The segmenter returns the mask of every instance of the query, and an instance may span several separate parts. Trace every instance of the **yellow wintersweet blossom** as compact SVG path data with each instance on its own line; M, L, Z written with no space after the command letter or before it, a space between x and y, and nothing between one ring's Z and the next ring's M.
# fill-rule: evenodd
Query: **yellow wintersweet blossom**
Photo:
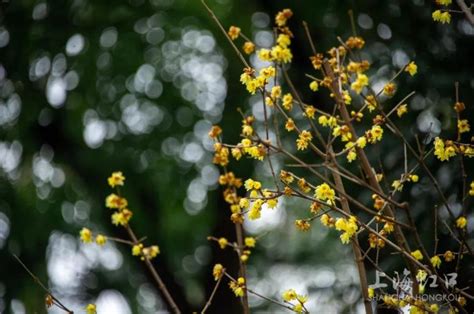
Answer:
M133 214L130 210L126 209L121 210L121 211L113 213L111 217L113 225L120 225L124 226L127 225Z
M284 95L282 101L282 105L285 110L290 111L292 109L293 105L293 96L289 93L288 93Z
M423 258L423 256L420 250L416 250L412 252L411 251L411 255L417 260L422 260Z
M436 0L436 2L438 5L442 5L447 6L451 4L452 2L452 0Z
M474 196L474 182L473 180L470 184L470 188L469 193L470 196Z
M440 257L436 255L434 256L430 259L430 261L433 267L438 268L440 267L441 263L442 262Z
M242 49L247 55L249 55L255 51L255 44L249 41L246 41L243 46Z
M310 106L306 106L305 110L305 114L304 115L311 119L315 119L314 118L316 112L316 108L314 106L308 105Z
M335 191L326 183L322 183L324 184L319 185L316 187L314 196L319 200L321 201L325 201L329 204L334 204L335 196Z
M80 237L81 241L85 243L89 243L92 242L92 232L87 228L82 228L82 230L80 232Z
M308 146L312 139L312 136L310 132L305 130L300 133L298 138L296 142L297 144L297 149L299 150L303 150L307 149Z
M275 18L275 22L277 26L282 27L286 25L288 19L292 17L293 13L290 9L285 9L279 12L278 12Z
M399 106L396 111L398 117L402 117L404 114L408 112L407 104L403 104Z
M222 237L218 239L218 243L221 249L224 249L228 244L228 240L226 238Z
M287 63L291 62L293 56L290 49L279 45L272 47L271 54L272 58L276 61L282 63Z
M317 81L312 81L309 86L312 91L318 91L319 87L319 85Z
M132 250L132 255L134 256L138 256L142 254L143 246L143 244L139 243L140 244L133 245Z
M417 65L412 61L405 67L405 71L409 73L412 77L413 76L417 73Z
M462 216L461 216L456 220L456 224L457 228L462 229L464 229L465 228L467 224L467 220L466 217Z
M242 277L240 277L236 280L238 281L231 281L229 284L229 286L234 293L236 297L241 297L244 295L245 283L245 279Z
M122 173L123 172L118 171L117 172L113 172L111 176L108 179L108 184L113 188L117 186L123 186L124 184L125 178Z
M388 96L391 97L395 94L396 89L396 85L392 82L390 82L385 85L383 89L383 93Z
M96 236L95 241L98 245L103 246L107 241L107 237L101 234L100 234Z
M360 148L364 148L366 146L367 142L367 140L365 136L363 136L359 137L356 141L356 145Z
M97 314L96 305L94 304L88 304L85 309L86 309L86 314Z
M256 239L253 237L246 237L244 241L246 246L249 247L253 247L251 248L255 247L256 243Z
M470 126L468 120L464 119L462 120L458 120L457 125L459 133L465 133L470 131Z
M446 251L443 255L444 258L446 262L450 262L454 260L455 256L453 252L448 250L449 251Z
M213 274L214 278L216 281L219 280L220 276L221 278L225 270L222 264L215 264L213 268Z
M377 142L377 141L381 141L381 140L383 136L383 130L381 126L379 125L374 125L370 130L366 132L367 141L373 144Z
M231 39L234 40L238 38L240 34L241 30L239 27L234 26L230 26L229 31L228 29L228 34Z
M273 66L269 66L265 68L262 68L259 73L260 75L266 79L268 79L275 76L276 72L275 68Z
M358 94L360 94L362 92L363 88L369 84L369 80L367 76L367 75L360 73L357 74L357 78L351 85L351 89L353 90Z
M295 221L295 226L301 231L307 231L311 228L311 224L306 220L300 219L296 220Z
M272 61L273 59L271 52L271 50L263 48L262 47L257 53L258 58L263 61Z
M257 190L261 189L262 186L260 182L249 178L245 181L244 186L247 191L253 190Z
M296 299L297 295L296 291L293 289L288 289L283 292L282 297L284 301L288 302Z
M438 137L436 137L434 143L435 153L434 151L435 156L437 156L440 161L448 161L452 156L453 158L456 154L456 150L453 144L449 141L445 142L441 139Z
M432 17L434 21L439 22L443 24L447 23L449 24L451 20L451 15L448 11L442 12L441 10L437 10L432 13Z
M368 297L370 298L374 298L375 294L375 292L374 288L370 288L369 286L368 291Z
M328 127L333 128L337 126L337 120L335 117L331 116L328 118L327 116L323 115L322 115L318 118L318 122L321 126L326 127Z
M350 218L349 219L343 218L338 218L335 223L335 229L339 231L343 231L343 232L340 236L341 242L344 244L348 244L353 236L356 232L358 229L357 220L355 216L350 216Z
M280 98L282 93L281 88L281 86L273 86L271 90L271 97L274 99Z
M150 260L154 258L159 254L160 254L160 250L159 246L156 245L152 245L154 246L147 247L142 250L143 254L146 259Z
M289 132L293 131L295 128L295 123L293 119L289 118L288 119L285 124L285 129Z
M290 37L286 34L279 34L277 38L277 44L283 48L284 48L288 47L291 43L291 41Z
M106 197L105 204L107 208L116 209L120 209L124 208L128 206L128 201L124 198L113 193Z
M376 109L377 105L377 103L376 98L372 95L368 95L365 100L365 104L369 110L369 112L371 112Z

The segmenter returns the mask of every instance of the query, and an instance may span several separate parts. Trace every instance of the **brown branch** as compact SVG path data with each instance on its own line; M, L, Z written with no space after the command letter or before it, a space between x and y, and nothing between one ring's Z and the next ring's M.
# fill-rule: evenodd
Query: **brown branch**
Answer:
M153 265L149 259L145 257L144 262L146 266L152 275L153 278L156 282L161 292L174 313L179 314L181 313L177 305L168 290L166 286L157 272ZM129 225L126 225L125 228L133 242L135 243L139 243L139 241L135 234Z
M465 15L468 21L474 26L474 16L470 8L470 7L467 6L464 0L456 0L457 3L460 8Z
M33 273L22 261L17 255L13 254L12 253L13 256L17 261L27 272L40 287L51 296L57 306L67 313L72 314L74 314L74 312L61 303L60 300L55 297L52 293L41 281L37 276L33 274Z

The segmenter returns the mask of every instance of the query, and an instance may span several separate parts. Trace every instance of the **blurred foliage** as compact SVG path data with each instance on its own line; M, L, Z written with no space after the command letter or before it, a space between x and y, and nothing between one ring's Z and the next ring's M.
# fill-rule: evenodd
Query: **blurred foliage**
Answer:
M216 183L218 172L212 164L212 143L207 137L208 128L217 122L224 127L226 142L238 140L240 118L236 108L259 115L255 99L249 99L238 80L242 67L223 36L198 1L182 0L76 1L45 1L19 0L1 3L0 38L0 312L27 313L44 311L44 293L10 256L15 252L66 303L78 311L89 301L118 303L120 310L109 306L107 313L153 313L165 307L140 261L130 257L129 248L110 244L103 251L77 242L77 232L83 226L115 236L127 236L110 224L110 213L103 207L103 199L109 192L105 179L112 171L122 170L128 178L124 192L134 210L133 227L151 243L159 243L162 252L157 261L158 270L185 312L200 309L213 287L210 271L212 263L223 262L235 273L234 255L218 250L206 240L207 235L234 237L226 205L220 197ZM411 58L419 64L419 75L399 82L398 96L416 90L418 94L409 101L410 113L402 123L404 132L429 137L442 131L453 132L454 81L460 81L460 95L469 107L467 115L472 117L473 77L473 28L459 15L451 25L440 26L430 20L434 5L429 1L283 1L216 0L208 2L226 26L238 25L260 45L271 45L271 25L274 14L285 6L293 9L295 16L290 25L295 33L293 48L295 56L291 71L297 86L307 86L308 80L302 75L309 67L309 49L300 21L307 20L319 51L337 44L337 36L345 38L352 33L347 11L354 10L358 33L367 41L366 55L377 78L387 78ZM286 285L298 285L318 296L315 302L325 305L324 312L360 311L358 288L350 251L340 246L336 235L317 228L306 234L297 233L292 222L304 204L289 203L278 211L266 226L249 226L249 232L267 233L251 257L249 266L250 284L266 295L279 295ZM403 149L388 143L370 153L379 157L387 172L398 174L403 166ZM224 288L219 291L213 311L240 312L238 301ZM460 191L451 166L442 166L437 172L450 196ZM417 208L431 204L434 196L421 190L405 190L418 198ZM246 177L255 172L251 163L233 167L238 176ZM307 100L324 108L327 98L308 93L302 94ZM269 304L250 299L255 309L275 310ZM255 173L263 173L258 164Z

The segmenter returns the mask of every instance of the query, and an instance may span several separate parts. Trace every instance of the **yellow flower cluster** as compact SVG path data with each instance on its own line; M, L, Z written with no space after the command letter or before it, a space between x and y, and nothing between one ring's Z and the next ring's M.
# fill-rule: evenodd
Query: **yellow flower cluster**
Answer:
M250 94L254 95L259 88L263 90L265 86L268 82L270 78L274 77L276 75L276 71L273 66L269 66L260 70L259 75L255 77L255 70L251 68L245 68L243 73L241 74L240 79L241 83L246 86L247 90Z
M90 229L86 228L82 228L80 232L80 238L83 243L91 243L93 240L93 235ZM107 241L107 237L101 234L99 234L95 237L95 241L98 245L103 246Z
M362 92L363 88L369 84L369 79L367 76L367 75L360 73L357 74L357 78L351 85L351 89L355 91L358 95L359 94Z
M322 115L318 118L318 122L321 126L326 127L328 127L333 128L337 126L337 120L336 118L332 116L328 117L324 115Z
M219 165L223 167L227 166L229 162L229 149L221 144L222 143L215 143L214 146L214 150L215 152L213 158L213 163Z
M293 13L290 9L285 9L279 12L278 12L275 18L275 24L280 27L284 27L286 24L288 19L292 17Z
M447 11L442 12L441 10L436 10L432 13L432 17L434 21L444 24L447 23L449 24L451 21L451 14Z
M296 302L293 306L293 311L297 313L302 313L304 309L304 304L308 301L308 297L305 295L297 294L295 290L293 289L288 289L282 293L282 297L285 302L289 302L296 301Z
M335 223L335 229L339 231L343 231L343 232L340 236L341 242L344 244L348 244L353 236L356 232L358 230L357 219L355 216L350 216L350 218L349 219L343 218L338 218Z
M221 278L225 271L225 270L222 264L215 264L213 268L213 273L212 271L215 280L217 281L218 280Z
M153 245L148 247L144 247L142 243L139 243L132 246L132 255L135 256L140 256L141 260L146 260L144 259L150 260L154 258L159 254L160 254L160 250L158 246L157 245Z
M298 140L297 138L296 142L298 151L299 150L303 150L307 149L308 146L312 139L312 136L310 132L305 130L299 134Z
M372 144L382 140L383 134L383 128L379 125L373 125L371 129L367 131L366 130L365 136L368 142Z
M316 187L314 197L321 201L326 201L329 205L334 205L335 197L335 191L326 183L322 183L324 184L319 185Z
M444 141L438 137L436 137L434 143L435 152L434 153L437 158L441 161L447 161L452 157L456 156L456 148L454 144L450 141Z
M244 296L245 288L245 280L243 277L239 277L236 281L231 281L229 284L229 286L234 293L236 297L242 297Z
M309 221L304 219L297 219L299 220L295 220L295 226L296 226L298 230L303 231L308 231L311 227L311 225Z

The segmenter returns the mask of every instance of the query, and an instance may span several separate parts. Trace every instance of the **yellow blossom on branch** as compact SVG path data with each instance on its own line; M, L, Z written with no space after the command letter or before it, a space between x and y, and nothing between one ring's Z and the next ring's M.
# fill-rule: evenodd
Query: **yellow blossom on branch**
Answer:
M103 246L107 241L107 237L103 235L100 234L96 236L95 241L98 245Z
M312 81L309 86L312 91L318 91L319 87L319 85L317 81Z
M97 314L96 305L94 304L88 304L86 307L86 314Z
M249 55L255 51L255 44L249 41L246 41L243 46L242 49L247 55Z
M409 73L412 77L413 76L417 73L417 65L412 61L405 67L405 71Z
M404 114L408 112L407 104L403 104L398 107L396 111L397 111L397 115L398 117L402 117Z
M432 17L434 21L439 22L443 24L447 23L449 24L451 20L451 15L448 11L442 12L441 10L437 10L432 13Z
M323 183L323 184L317 186L315 190L315 195L314 195L318 200L323 201L327 201L328 204L334 204L335 196L335 192L327 183Z
M229 286L234 293L236 297L240 297L244 296L245 288L245 280L243 277L239 277L236 281L231 281L229 284Z
M430 260L430 261L433 267L438 268L440 267L441 263L441 258L438 256L437 255L433 256Z
M218 239L218 243L221 249L224 249L228 244L228 240L226 238L222 237Z
M416 250L412 252L411 253L411 254L415 259L420 261L421 260L423 259L423 256L420 250Z
M229 31L228 29L228 34L231 39L234 40L238 38L240 34L241 30L239 27L234 26L230 26Z
M213 268L213 275L215 280L217 281L223 274L225 270L223 266L220 264L215 264Z
M251 248L255 247L256 243L256 239L253 237L246 237L244 241L246 246Z
M282 27L286 25L288 19L292 17L293 13L290 9L285 9L279 12L278 12L275 18L275 24L278 26Z
M458 120L457 125L459 133L465 133L470 131L470 126L468 120L464 119L462 120Z
M123 172L118 171L117 172L113 172L111 176L108 179L108 184L113 188L117 186L123 186L124 184L125 178L122 173Z
M305 130L300 133L298 138L296 142L298 151L299 150L303 150L307 149L308 146L312 139L312 136L310 132Z
M89 243L92 242L92 232L87 228L82 228L82 230L80 232L80 237L81 241L85 243Z
M464 229L465 228L467 224L467 220L466 217L462 216L460 217L456 220L456 227L460 229Z

